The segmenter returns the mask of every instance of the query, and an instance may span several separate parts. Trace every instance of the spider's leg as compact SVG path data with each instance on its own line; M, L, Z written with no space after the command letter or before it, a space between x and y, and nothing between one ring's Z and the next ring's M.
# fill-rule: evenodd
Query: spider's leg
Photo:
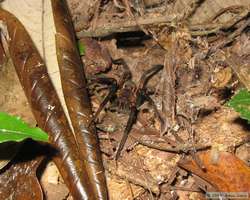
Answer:
M155 65L150 69L144 72L140 80L138 90L137 88L135 103L134 101L134 106L131 107L131 109L128 121L125 129L121 140L119 144L118 145L115 155L115 160L117 160L118 159L123 148L128 137L128 135L131 130L134 123L136 122L138 111L139 106L143 103L145 95L145 86L149 79L155 74L160 71L163 67L162 65Z
M154 66L143 73L140 79L138 89L144 89L146 85L150 78L161 70L163 69L163 65L154 65Z
M117 81L115 79L106 77L95 77L94 80L98 83L110 85L110 90L108 94L101 103L98 109L92 118L89 124L89 126L92 125L92 124L99 114L104 108L108 102L115 94L118 89ZM92 80L93 82L93 77Z
M114 64L127 66L128 67L124 59L120 58L118 59L112 59L112 63Z
M97 117L102 110L108 102L114 95L117 91L127 80L131 78L131 73L128 66L124 60L122 59L118 59L116 60L112 60L112 63L115 64L121 65L123 68L123 72L121 77L118 82L113 78L101 77L93 77L92 76L91 81L94 81L98 83L109 85L111 85L111 87L109 93L102 102L93 117L89 124L89 127Z
M138 112L138 108L140 107L144 100L144 95L143 90L138 89L140 90L137 92L136 99L133 106L131 107L130 111L129 118L126 125L122 138L119 144L118 145L115 155L115 160L117 160L118 159L123 148L125 144L129 134L132 128L132 127L136 121Z
M146 100L147 100L154 110L155 113L157 117L160 121L161 124L164 124L164 120L162 116L157 108L157 106L156 106L154 101L153 100L148 94L144 94L145 101Z
M161 70L163 69L163 65L154 65L154 66L143 73L140 79L138 88L137 92L137 96L141 95L144 98L139 98L137 99L141 102L137 102L137 105L140 106L139 104L142 104L143 99L147 100L149 103L153 108L157 116L161 123L164 123L164 120L157 108L154 102L151 97L147 94L146 87L146 85L150 78Z
M144 94L143 90L139 89L137 92L135 101L133 106L131 106L129 117L129 118L126 125L122 138L119 144L118 145L115 155L115 160L117 160L118 159L123 148L125 144L128 137L130 130L131 132L132 127L136 121L138 112L138 109L142 104L144 100Z
M122 59L118 59L112 60L113 65L114 64L123 66L122 67L122 71L123 69L122 75L119 81L118 85L122 85L128 80L132 78L132 75L130 70L127 64L124 59L120 58Z
M119 143L115 153L115 160L119 160L118 159L125 144L128 137L130 130L131 132L132 127L135 122L137 117L137 113L138 111L136 107L134 105L131 109L129 116L128 122L127 123L121 140L120 143Z
M121 4L116 1L118 0L113 0L113 2L115 6L116 7L120 9L125 9L125 7L121 5L119 5Z

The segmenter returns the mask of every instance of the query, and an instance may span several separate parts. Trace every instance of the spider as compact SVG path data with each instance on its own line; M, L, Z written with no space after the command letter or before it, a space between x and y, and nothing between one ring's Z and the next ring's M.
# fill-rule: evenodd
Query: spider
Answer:
M114 156L115 160L118 159L123 148L134 123L136 122L138 111L139 113L139 107L143 104L146 99L153 108L156 114L158 119L162 122L164 122L160 114L157 109L157 108L152 99L149 95L146 85L150 78L164 68L162 65L155 65L151 68L143 73L140 79L137 88L136 86L131 79L132 79L132 75L127 65L123 59L112 60L113 64L121 65L123 69L123 72L118 81L116 79L107 77L101 77L95 76L90 78L92 83L92 81L101 84L110 85L110 91L101 103L99 107L91 120L90 125L92 124L102 110L111 99L116 95L119 106L129 107L129 112L130 110L129 116L122 138L117 147Z

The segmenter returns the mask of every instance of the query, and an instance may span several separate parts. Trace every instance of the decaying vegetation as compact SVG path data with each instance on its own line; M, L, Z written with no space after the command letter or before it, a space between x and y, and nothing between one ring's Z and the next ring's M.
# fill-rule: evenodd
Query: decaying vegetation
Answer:
M11 144L5 148L13 149L13 153L4 159L0 176L0 195L6 199L11 196L15 199L120 199L204 199L207 192L249 192L250 174L249 124L225 104L241 87L250 90L250 4L248 0L202 0L134 0L70 0L64 1L52 0L51 7L53 11L55 35L56 56L59 68L61 85L67 109L63 106L58 88L53 81L53 73L48 72L49 62L39 49L28 23L16 18L15 9L9 9L13 13L0 9L0 15L3 45L0 49L0 90L3 95L0 99L0 110L20 116L33 126L37 124L50 135L50 143L45 145L29 141L15 148ZM47 8L39 1L31 1L27 7L37 10ZM15 1L5 0L1 6L7 10ZM8 58L12 60L19 78L19 82ZM35 191L31 195L26 188L31 188ZM76 46L81 46L81 58ZM20 82L25 92L29 106L23 93ZM17 16L27 15L24 10ZM33 147L33 154L26 153ZM15 177L6 184L10 176ZM41 28L43 36L46 29ZM35 117L36 121L31 114L30 107Z

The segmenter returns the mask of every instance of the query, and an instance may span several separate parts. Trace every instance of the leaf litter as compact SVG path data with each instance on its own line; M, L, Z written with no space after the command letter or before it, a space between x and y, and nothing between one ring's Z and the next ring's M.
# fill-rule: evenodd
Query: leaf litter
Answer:
M239 118L239 114L224 105L239 88L248 87L250 80L244 70L249 70L250 53L244 43L250 41L249 28L244 28L240 33L233 34L247 23L249 17L244 18L244 8L249 8L249 4L240 0L241 6L233 7L235 1L222 2L218 0L214 3L208 0L201 4L196 1L187 1L191 4L195 2L194 7L181 9L180 1L166 1L167 8L174 13L174 9L186 11L185 15L180 15L182 20L191 15L190 23L187 27L179 22L172 26L168 24L160 28L149 27L141 25L139 33L119 33L114 36L91 42L92 47L85 44L85 54L82 58L85 62L85 72L89 75L102 73L106 76L117 78L121 72L120 68L116 66L111 66L111 59L123 58L128 65L133 77L133 82L138 82L141 74L155 64L164 64L164 71L158 74L150 80L147 86L156 105L165 119L163 124L157 119L151 107L146 103L141 106L139 115L126 143L121 156L117 162L111 159L123 133L128 117L127 113L121 110L111 101L101 113L97 121L98 132L106 173L110 199L174 199L178 197L182 199L201 199L205 196L204 186L216 187L219 191L224 191L224 186L217 177L223 169L226 174L228 164L235 166L229 177L224 177L230 190L239 188L236 184L239 179L248 181L249 171L249 125L243 120ZM93 17L95 27L89 30L88 34L100 34L98 30L99 25L105 23L110 13L123 14L119 17L113 16L114 24L121 20L128 19L133 22L133 18L126 16L126 10L115 7L112 1L105 2L97 9L91 4L85 12L90 12ZM93 26L82 14L81 18L87 20L82 26L77 16L81 14L77 11L81 6L78 0L69 2L79 39L84 27ZM97 84L94 88L90 88L91 99L94 111L98 109L100 103L107 94L109 88ZM52 189L45 183L49 180L43 177L41 180L48 199L53 199L49 192L63 186L59 175L55 172L56 176ZM138 17L138 23L148 18L133 8L132 13ZM196 153L196 146L210 146L212 150ZM61 193L55 196L63 199L70 198L63 188ZM149 7L145 15L154 16L154 8ZM239 16L238 21L232 25L225 23ZM209 171L214 170L210 175L202 170L202 166ZM155 7L157 14L161 8L162 3ZM130 28L134 31L139 31L137 27L132 24ZM27 118L33 119L31 115L19 112ZM218 161L218 157L222 158L219 163L220 168L213 163ZM16 109L14 102L8 109ZM186 161L189 167L179 164ZM110 52L110 57L100 51ZM197 20L206 24L195 24ZM9 84L10 80L5 80L4 85ZM191 175L177 166L185 168ZM210 10L204 15L204 8ZM89 48L93 48L91 53L87 53ZM90 58L97 54L100 58ZM85 60L95 61L96 65ZM10 99L11 92L5 97ZM175 148L176 152L168 151ZM121 31L118 27L115 31ZM25 101L24 95L21 100Z

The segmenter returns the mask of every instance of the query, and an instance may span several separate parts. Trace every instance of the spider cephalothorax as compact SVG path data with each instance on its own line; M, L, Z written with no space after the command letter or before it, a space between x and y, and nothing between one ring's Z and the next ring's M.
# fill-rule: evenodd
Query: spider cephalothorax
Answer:
M118 90L114 99L111 106L113 107L111 108L117 108L115 109L117 112L124 113L129 113L130 111L131 106L131 102L133 102L136 97L135 96L136 85L135 84L133 81L129 80L130 81L126 81L121 89Z
M108 94L101 103L98 109L94 115L93 119L90 124L95 120L101 111L110 100L114 99L119 107L124 110L129 110L129 118L124 131L123 136L116 150L115 159L119 157L121 151L125 143L129 133L133 125L136 121L138 110L145 100L149 102L153 107L158 117L162 120L151 97L149 96L147 90L146 85L149 79L154 75L160 71L164 67L161 65L155 65L151 68L143 73L141 77L137 86L135 84L132 80L132 76L128 66L122 59L112 61L115 64L121 65L123 68L123 72L121 76L120 74L119 81L113 78L103 77L98 77L92 78L92 82L96 82L101 84L105 84L110 86L110 90Z

